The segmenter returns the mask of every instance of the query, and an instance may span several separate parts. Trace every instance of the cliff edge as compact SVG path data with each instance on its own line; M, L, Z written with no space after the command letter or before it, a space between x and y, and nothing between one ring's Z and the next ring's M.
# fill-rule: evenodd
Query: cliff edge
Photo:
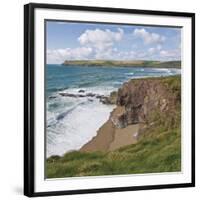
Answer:
M162 123L159 121L163 119L163 120L170 123L168 128L172 127L179 122L177 122L177 115L179 115L179 109L181 101L180 88L180 77L175 77L148 78L132 80L123 84L116 94L115 100L117 107L111 112L110 117L106 123L98 130L97 135L90 141L81 148L81 151L91 152L92 151L107 151L114 150L123 146L137 143L137 142L144 131L154 125L156 123ZM113 93L111 96L113 101Z

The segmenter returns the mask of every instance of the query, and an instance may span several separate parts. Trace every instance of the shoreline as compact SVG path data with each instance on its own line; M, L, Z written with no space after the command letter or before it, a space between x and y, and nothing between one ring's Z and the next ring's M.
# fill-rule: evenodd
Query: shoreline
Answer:
M112 119L116 116L120 115L123 112L124 108L122 107L117 107L113 109L113 110L110 114L110 116L108 120L98 129L97 133L98 134L80 148L79 151L84 152L102 151L103 152L112 151L124 146L137 143L138 139L138 133L141 125L139 123L130 125L124 128L117 127L114 123Z
M137 123L131 124L123 128L116 127L114 122L113 121L113 116L117 116L121 115L124 111L124 108L119 106L118 107L116 103L114 103L117 107L113 109L110 113L109 117L105 123L101 125L97 131L96 130L96 135L76 151L85 152L91 152L100 151L104 152L113 151L122 147L132 144L136 144L138 141L139 132L143 127L143 123ZM123 85L131 81L143 80L147 79L151 80L156 79L161 79L169 77L175 77L180 75L168 75L170 76L153 77L149 77L134 79L130 79L122 84ZM72 151L66 151L63 155L67 153L69 153ZM111 94L113 93L112 91L108 97L109 98L111 98ZM51 156L47 158L47 159L51 157Z
M109 119L98 129L97 134L97 135L93 137L90 141L83 145L78 151L83 152L91 152L100 151L104 152L113 151L125 146L132 144L136 144L138 142L140 134L140 130L142 130L145 126L145 122L143 121L134 123L127 125L124 127L118 127L117 122L119 117L123 116L126 111L124 106L120 106L116 104L116 108L114 108L110 115ZM171 76L161 77L151 77L136 79L131 79L126 82L122 84L125 85L132 81L136 81L153 80L166 78L171 77L175 77L178 75L169 75ZM117 94L118 96L118 91Z
M117 92L116 106L110 114L109 118L99 129L96 136L86 144L79 150L67 152L62 156L52 156L47 159L47 178L54 178L93 176L121 174L153 173L181 171L181 81L181 75L176 76L131 80L123 85Z

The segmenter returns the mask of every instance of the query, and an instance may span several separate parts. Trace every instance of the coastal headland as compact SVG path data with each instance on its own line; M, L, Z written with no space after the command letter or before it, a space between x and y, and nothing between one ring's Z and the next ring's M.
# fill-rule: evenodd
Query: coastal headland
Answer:
M122 85L117 92L113 93L108 97L107 101L101 103L111 102L116 105L109 118L99 129L96 136L78 151L68 152L62 156L52 156L47 159L47 177L52 178L82 176L91 176L121 174L149 173L162 172L172 172L181 170L181 93L181 78L179 74L175 76L151 78L132 79Z
M129 61L119 60L66 60L61 64L65 66L71 65L69 66L91 66L89 67L95 66L120 67L142 67L161 68L181 68L181 61L159 61L135 60L127 60Z

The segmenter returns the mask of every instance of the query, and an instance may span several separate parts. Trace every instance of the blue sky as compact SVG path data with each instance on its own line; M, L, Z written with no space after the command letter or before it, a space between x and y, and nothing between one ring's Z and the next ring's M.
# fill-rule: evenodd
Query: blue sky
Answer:
M180 60L181 56L181 28L162 27L144 26L128 25L114 24L116 25L108 24L86 23L47 21L46 27L47 63L61 63L65 60L77 60L100 59L123 60Z

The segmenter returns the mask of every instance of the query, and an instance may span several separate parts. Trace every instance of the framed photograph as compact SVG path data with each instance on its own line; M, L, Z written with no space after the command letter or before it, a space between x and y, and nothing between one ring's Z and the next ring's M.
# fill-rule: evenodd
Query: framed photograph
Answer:
M114 8L43 4L31 4L24 5L24 194L31 197L36 196L59 195L138 190L185 187L195 186L195 100L195 17L194 13L154 11Z

